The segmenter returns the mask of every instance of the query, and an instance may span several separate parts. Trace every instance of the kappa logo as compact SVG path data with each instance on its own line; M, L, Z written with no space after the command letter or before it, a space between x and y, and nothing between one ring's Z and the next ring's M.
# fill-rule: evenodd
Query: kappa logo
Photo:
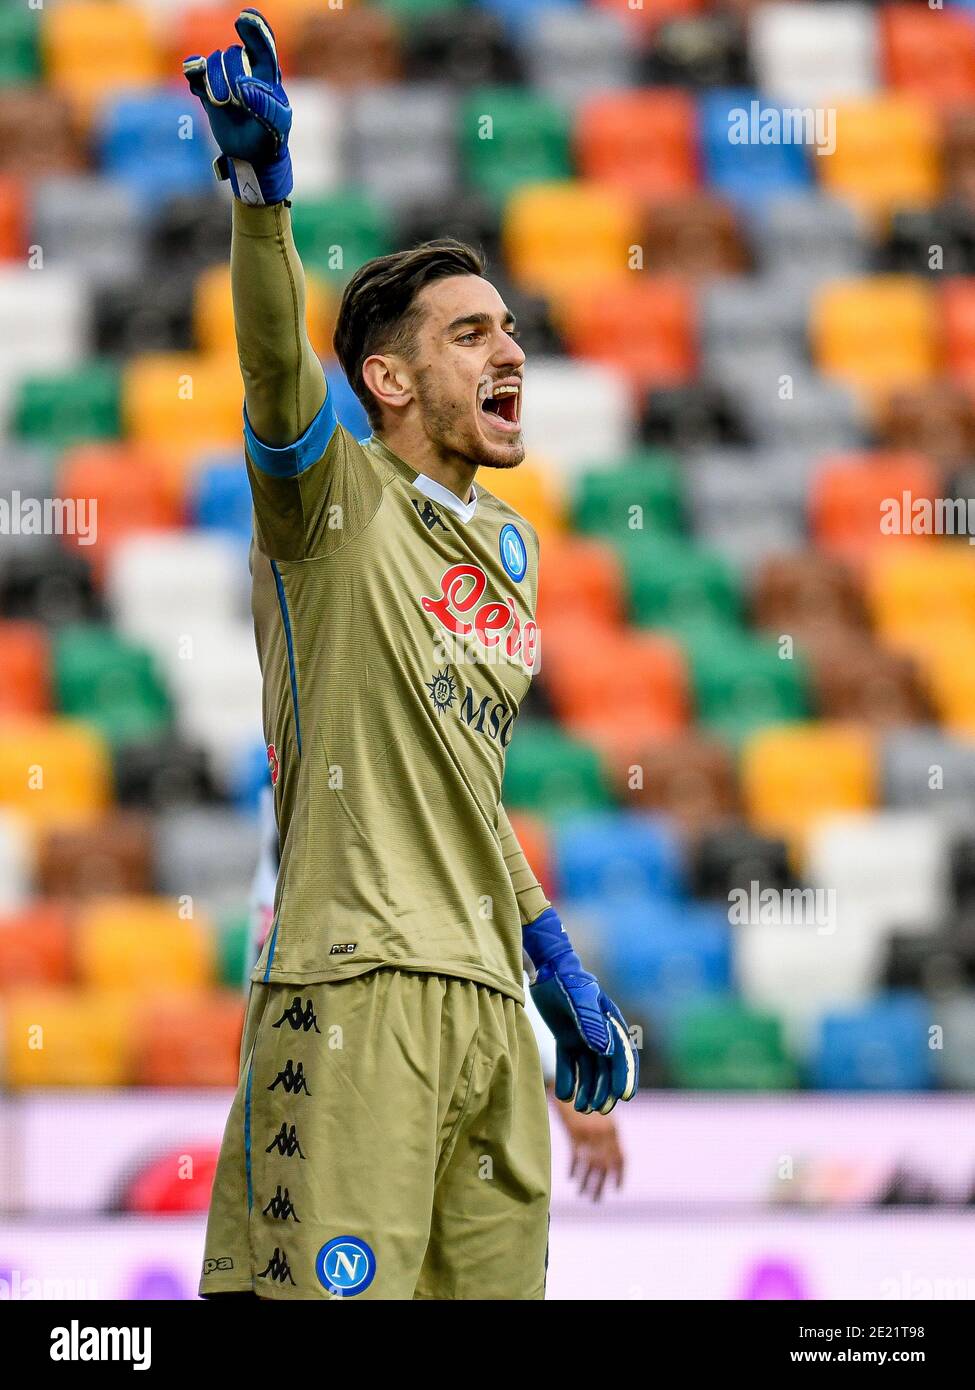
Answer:
M373 1281L377 1266L376 1257L370 1246L361 1238L347 1235L334 1238L319 1250L315 1263L316 1273L320 1283L334 1296L354 1297L365 1291Z
M297 1137L296 1127L293 1123L290 1127L283 1121L277 1134L266 1148L265 1153L270 1153L275 1148L282 1157L290 1158L297 1154L303 1161L305 1157Z
M320 1033L311 998L306 1001L303 1009L300 996L295 995L291 1005L271 1027L279 1029L286 1021L294 1032L302 1029L306 1032L313 1028L316 1033Z
M290 1283L293 1287L297 1286L292 1274L286 1253L279 1247L275 1247L272 1255L263 1271L258 1274L258 1278L267 1279L281 1283Z
M289 1058L284 1069L280 1071L275 1079L266 1089L274 1091L280 1083L287 1094L297 1094L303 1091L310 1096L301 1061L295 1067L291 1059Z
M268 1215L273 1219L285 1221L291 1219L297 1224L301 1224L290 1196L289 1189L285 1187L282 1194L282 1188L279 1183L275 1193L268 1202L261 1214Z
M420 519L426 527L428 531L432 531L438 524L445 533L448 529L442 519L429 500L425 500L422 510L418 499L412 499L412 504Z
M522 625L518 617L513 598L485 600L487 577L482 567L468 563L458 563L448 568L442 576L439 597L421 596L420 603L425 612L431 613L450 634L465 638L472 635L478 643L487 649L498 648L504 637L504 652L509 659L518 658L528 672L534 672L538 651L538 630L536 622L531 618Z
M218 1257L216 1258L208 1258L204 1260L203 1271L204 1275L230 1270L234 1269L233 1259L230 1257Z

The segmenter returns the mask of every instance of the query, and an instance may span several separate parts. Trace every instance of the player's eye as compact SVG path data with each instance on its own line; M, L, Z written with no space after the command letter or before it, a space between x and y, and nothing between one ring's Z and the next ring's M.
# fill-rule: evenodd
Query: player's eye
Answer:
M477 331L472 331L459 336L456 341L459 343L471 343L477 341L481 334Z

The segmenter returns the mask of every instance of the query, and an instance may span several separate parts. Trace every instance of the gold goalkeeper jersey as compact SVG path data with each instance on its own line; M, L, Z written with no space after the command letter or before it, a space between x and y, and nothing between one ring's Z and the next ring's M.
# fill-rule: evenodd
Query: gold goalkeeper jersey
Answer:
M477 485L468 504L405 464L376 438L358 443L335 419L328 399L301 439L285 449L268 448L245 427L247 466L254 498L253 617L264 684L263 715L281 849L273 924L253 978L272 982L337 980L382 966L463 976L523 1000L521 926L549 905L518 849L500 801L506 750L540 653L535 613L538 553L537 534L512 508Z

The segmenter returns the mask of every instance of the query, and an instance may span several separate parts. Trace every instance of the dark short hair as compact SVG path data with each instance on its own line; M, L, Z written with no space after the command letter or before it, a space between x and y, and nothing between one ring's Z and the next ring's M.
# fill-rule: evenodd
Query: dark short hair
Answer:
M438 238L409 249L368 260L354 273L343 294L333 339L337 358L354 392L363 405L374 428L380 423L380 413L376 399L363 382L362 365L370 355L384 350L408 356L412 350L419 321L416 298L422 288L433 281L456 275L482 276L486 264L480 252L453 238Z

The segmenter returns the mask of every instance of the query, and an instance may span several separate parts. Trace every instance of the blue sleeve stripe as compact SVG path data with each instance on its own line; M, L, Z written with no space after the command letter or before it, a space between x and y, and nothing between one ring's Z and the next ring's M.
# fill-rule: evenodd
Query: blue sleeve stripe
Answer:
M270 563L275 582L286 640L295 729L297 751L300 759L302 751L300 712L292 630L285 586L277 562L272 560Z
M244 434L248 452L256 467L265 473L281 478L295 477L310 467L323 456L336 428L337 421L329 392L319 412L301 437L292 444L278 448L274 448L261 442L254 433L244 407Z

